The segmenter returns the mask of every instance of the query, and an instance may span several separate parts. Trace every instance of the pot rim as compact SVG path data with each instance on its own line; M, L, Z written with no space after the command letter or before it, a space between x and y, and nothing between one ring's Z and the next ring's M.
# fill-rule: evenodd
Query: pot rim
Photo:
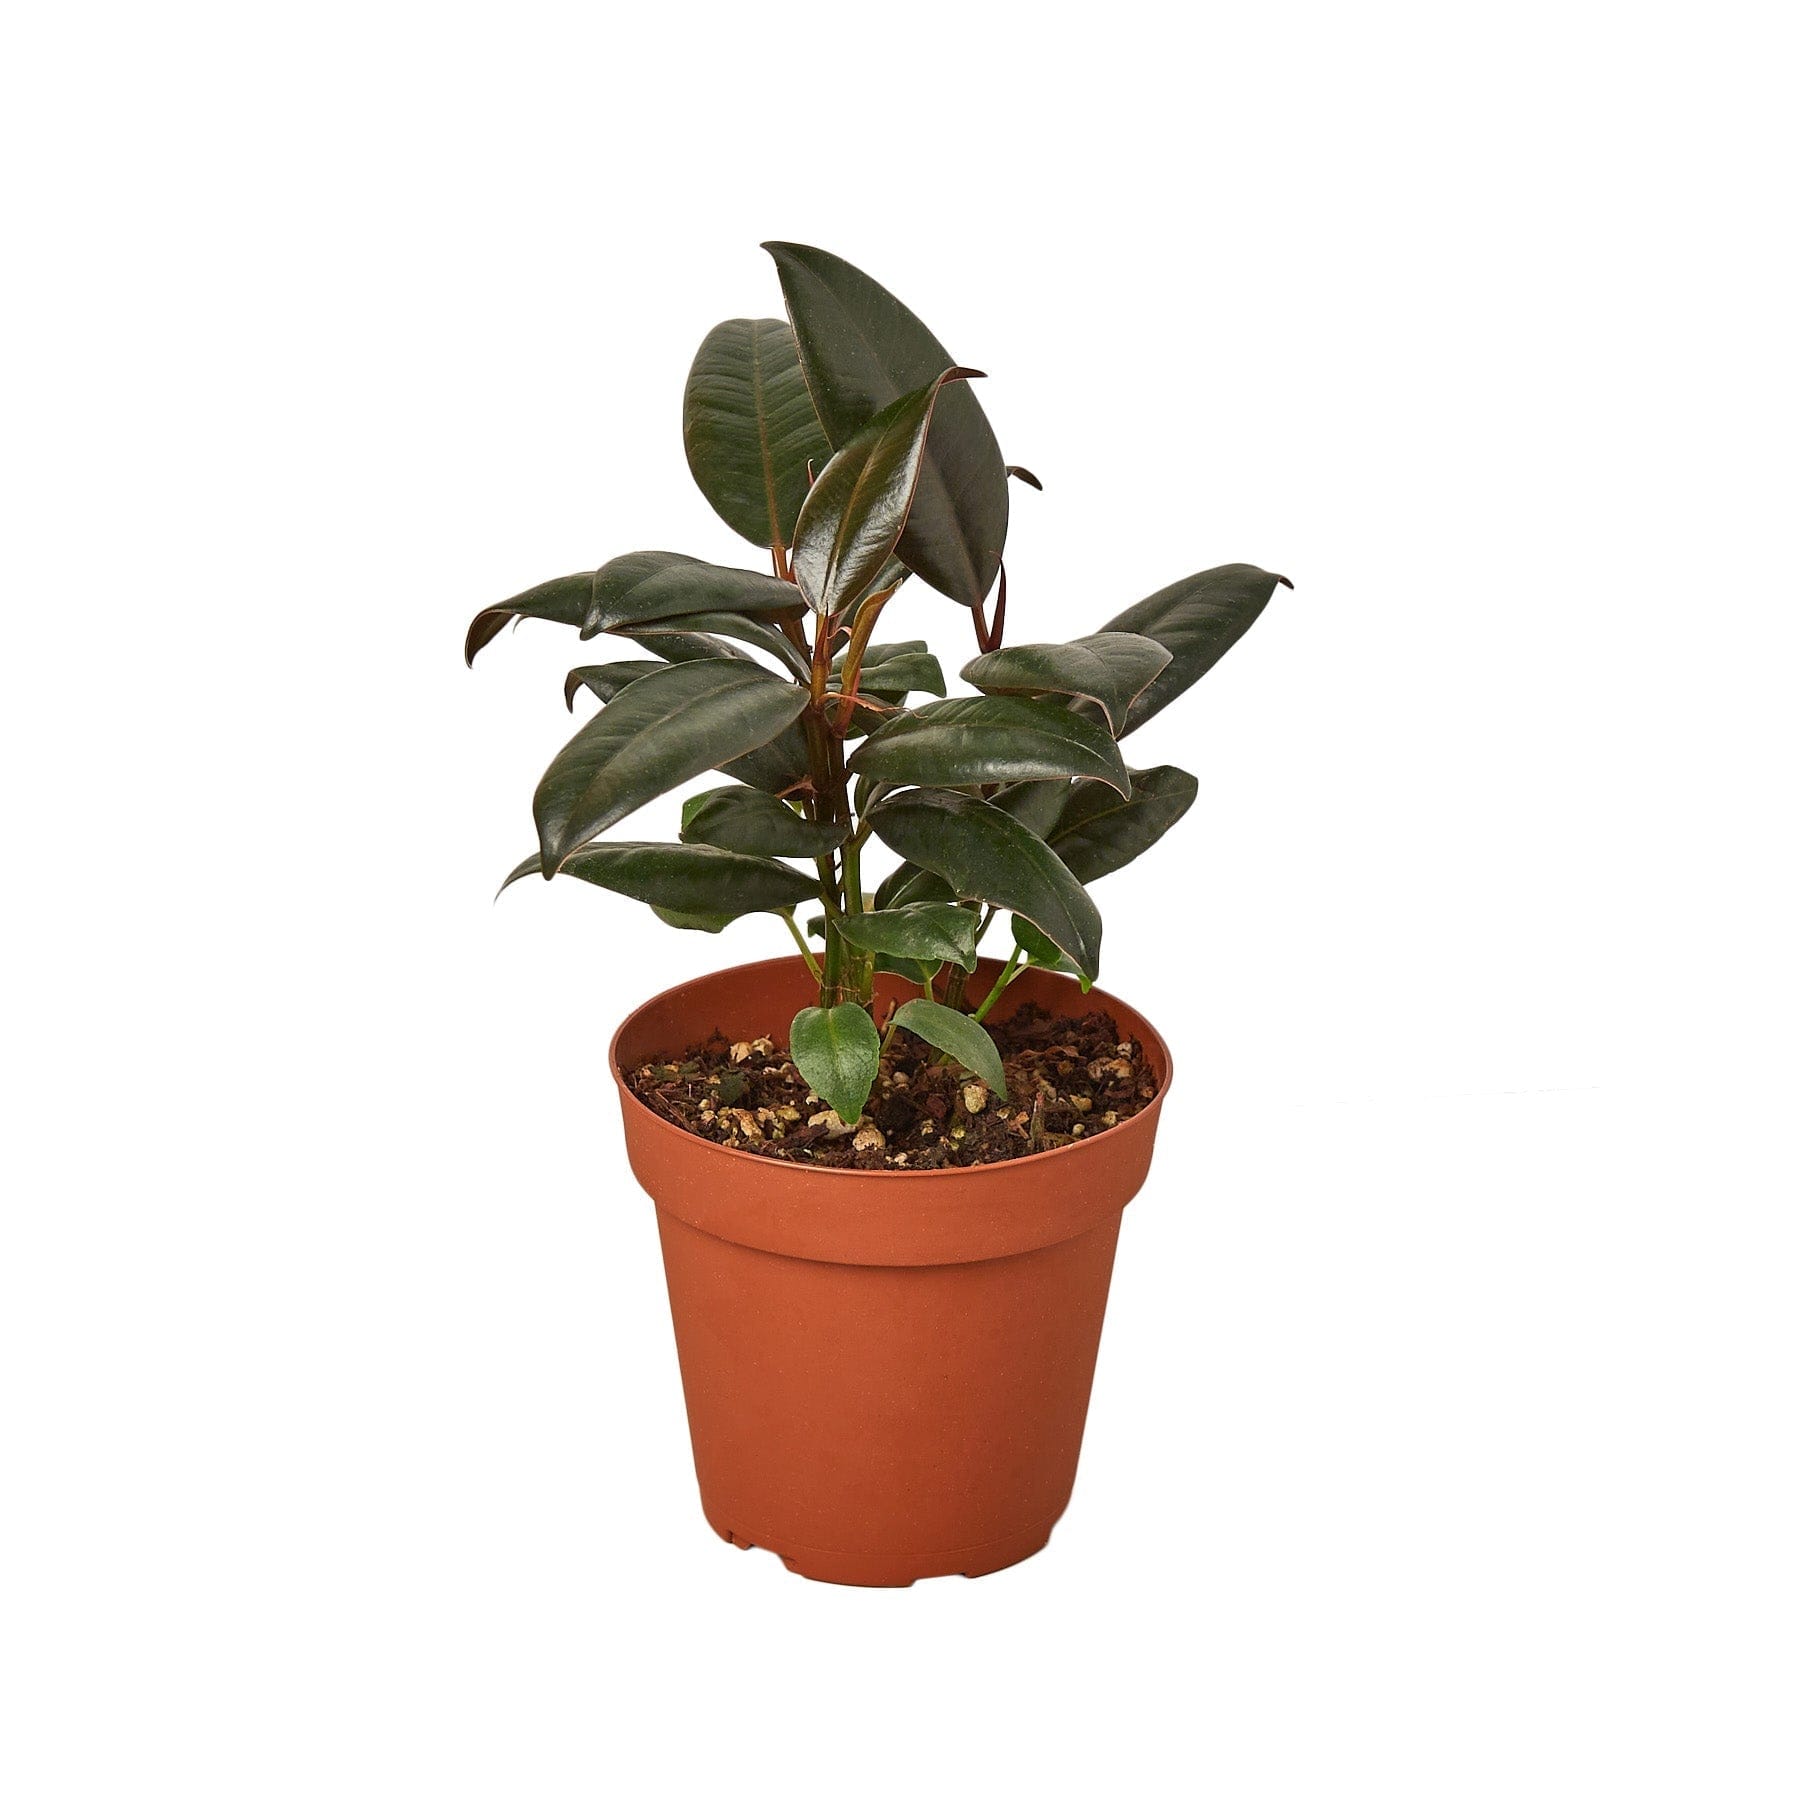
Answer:
M900 1182L964 1179L994 1171L1017 1171L1020 1164L1047 1165L1060 1158L1078 1155L1121 1133L1152 1128L1174 1079L1174 1062L1165 1040L1139 1009L1096 985L1083 994L1072 980L1068 985L1083 1002L1115 1003L1142 1019L1149 1038L1145 1046L1159 1057L1162 1071L1157 1093L1147 1106L1108 1131L1083 1141L1004 1160L932 1169L854 1169L758 1155L719 1143L681 1128L647 1105L626 1080L617 1055L620 1041L641 1015L681 989L739 970L800 964L798 955L766 957L711 970L658 991L627 1013L613 1033L607 1049L607 1064L625 1104L635 1109L658 1130L709 1154L759 1167L801 1171L812 1177L865 1181L872 1177ZM979 957L975 975L996 973L1003 965L998 958ZM1051 980L1060 979L1049 971L1039 971Z

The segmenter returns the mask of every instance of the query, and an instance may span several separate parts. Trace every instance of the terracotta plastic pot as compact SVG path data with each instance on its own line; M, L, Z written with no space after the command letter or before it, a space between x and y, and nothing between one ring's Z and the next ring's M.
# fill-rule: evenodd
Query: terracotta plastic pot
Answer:
M674 1126L633 1095L622 1074L701 1042L715 1027L734 1040L783 1034L795 1011L817 999L804 965L795 957L727 969L663 992L625 1020L610 1047L632 1169L656 1205L701 1500L708 1521L729 1543L773 1549L793 1571L820 1581L898 1587L930 1575L992 1573L1042 1549L1072 1492L1122 1210L1144 1182L1172 1064L1162 1039L1136 1010L1096 989L1083 1003L1110 1011L1122 1035L1139 1038L1161 1082L1157 1099L1142 1112L1088 1141L1003 1163L965 1169L873 1172L807 1167L717 1145ZM1072 982L1028 971L996 1002L996 1018L1030 999L1065 1012L1081 999ZM878 999L903 998L917 989L878 979ZM997 968L985 962L969 987L979 997Z

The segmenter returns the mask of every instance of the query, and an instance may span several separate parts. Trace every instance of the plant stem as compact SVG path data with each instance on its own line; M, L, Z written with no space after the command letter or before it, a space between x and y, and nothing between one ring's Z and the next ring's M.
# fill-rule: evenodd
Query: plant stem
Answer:
M861 837L852 837L844 846L842 852L842 862L844 897L844 912L858 915L864 911L860 869Z
M1017 945L984 999L972 1015L974 1022L981 1023L1001 993L1014 977L1023 951Z
M895 590L891 589L866 599L857 615L846 649L840 684L843 697L835 727L840 736L848 728L860 682L862 663L872 632L882 610Z
M804 934L798 926L791 912L782 912L779 916L783 919L814 981L823 982L823 970L811 951Z
M847 943L840 930L843 913L862 911L858 851L847 851L841 857L816 858L825 917L825 939L819 1005L828 1009L852 1000L866 1005L869 999L868 960ZM827 722L833 621L827 617L815 620L810 663L810 703L803 717L815 811L820 820L848 827L852 822L842 744L829 730Z

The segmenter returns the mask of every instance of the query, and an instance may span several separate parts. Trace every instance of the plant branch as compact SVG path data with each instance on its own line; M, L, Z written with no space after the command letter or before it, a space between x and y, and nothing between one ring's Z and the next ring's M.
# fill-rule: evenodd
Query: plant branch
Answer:
M798 926L791 912L782 912L779 916L783 919L813 979L819 982L823 982L823 970L811 950L802 931Z
M990 990L972 1016L973 1020L978 1023L984 1020L994 1003L1014 977L1023 951L1016 945Z

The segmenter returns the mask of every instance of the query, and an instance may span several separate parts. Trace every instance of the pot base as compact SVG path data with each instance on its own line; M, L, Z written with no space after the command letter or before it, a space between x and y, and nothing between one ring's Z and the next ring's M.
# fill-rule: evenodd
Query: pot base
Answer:
M765 1549L778 1555L788 1570L810 1580L839 1585L894 1588L909 1587L918 1580L957 1575L976 1578L997 1572L1027 1559L1046 1547L1056 1520L963 1550L925 1554L878 1554L837 1552L778 1543L765 1535L747 1534L728 1528L708 1514L708 1523L722 1540L742 1550Z

